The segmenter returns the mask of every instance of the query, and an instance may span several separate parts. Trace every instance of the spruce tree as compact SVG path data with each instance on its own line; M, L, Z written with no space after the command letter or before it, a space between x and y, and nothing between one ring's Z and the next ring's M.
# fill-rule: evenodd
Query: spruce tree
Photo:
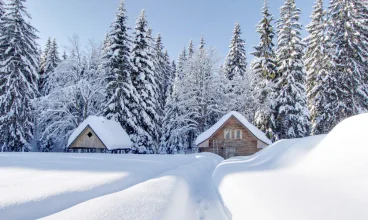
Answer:
M47 83L49 76L50 78L50 73L54 71L61 61L56 40L55 38L51 43L47 53L45 61L43 71L41 76L40 74L39 85L39 90L42 95L47 95L50 90L52 85L51 85Z
M359 113L366 112L368 108L367 68L368 52L368 7L365 1L359 0L331 0L328 12L328 25L327 32L330 42L330 49L332 64L333 80L339 85L336 85L337 90L335 91L339 101L336 105L338 110L335 112L336 120L335 124L346 118Z
M189 58L193 56L192 55L194 54L194 47L193 42L191 39L188 47L188 56Z
M51 47L52 41L51 42L51 37L49 37L45 46L45 49L43 51L41 55L40 62L40 76L42 76L44 74L46 66L47 58L47 57L49 53L49 51Z
M162 43L162 39L160 34L157 35L154 47L155 63L155 75L157 80L156 81L158 88L158 103L159 105L158 112L161 118L160 120L159 127L161 127L161 122L165 105L167 92L167 85L170 72L169 67L168 65L167 67L167 62L165 57L164 48Z
M133 148L134 151L144 151L138 143L139 132L143 132L140 127L140 122L139 107L141 100L136 89L135 88L132 83L131 76L132 66L130 60L130 38L128 34L127 19L128 19L124 3L124 0L122 0L118 9L115 20L111 26L111 30L104 44L105 55L104 59L106 60L104 65L107 72L107 90L106 105L103 113L106 118L118 121L130 136L134 145Z
M275 99L272 104L273 115L271 117L274 123L273 125L274 139L285 139L303 137L309 134L309 115L307 105L305 84L306 80L306 75L302 58L303 56L304 45L302 41L300 32L302 28L301 24L299 23L300 11L295 4L295 0L286 0L284 5L280 8L280 18L278 22L278 47L276 54L278 65L278 73L279 77L276 83L276 88L274 89Z
M0 26L5 27L7 31L0 37L0 43L1 51L6 51L1 58L0 67L1 67L0 78L0 134L3 150L18 151L27 151L31 149L30 142L33 137L33 133L34 125L33 120L31 100L38 96L37 88L38 52L36 29L29 24L26 20L32 19L24 7L25 0L10 0L6 8L6 13L0 21Z
M188 59L188 57L186 49L184 48L179 55L177 62L176 73L177 71L177 76L180 80L181 79L184 77L184 73L183 71L185 64Z
M148 31L148 23L146 19L144 9L137 20L134 35L132 54L132 58L133 70L131 75L133 84L142 100L140 107L138 109L140 112L141 117L140 121L142 130L148 132L139 136L141 146L147 147L148 151L143 153L153 153L158 146L158 140L159 136L158 129L159 116L158 111L159 106L157 93L158 89L157 82L154 70L154 56L151 52L150 44L150 40L147 35Z
M336 125L335 112L336 114L338 100L336 94L336 89L335 87L337 78L330 73L331 64L328 53L329 49L328 39L326 36L326 22L325 11L323 7L323 0L317 0L311 17L311 23L306 27L310 35L304 40L308 46L305 54L304 61L307 73L308 106L310 111L311 122L312 128L310 133L314 135L327 133Z
M245 45L245 41L241 38L241 33L242 35L241 29L239 23L236 23L233 33L233 36L230 45L230 50L226 58L225 65L225 73L227 76L228 80L233 80L237 75L244 76L246 72L247 64Z
M255 52L251 53L255 56L251 66L254 76L253 86L254 90L254 96L256 100L257 104L257 108L255 118L254 120L258 128L267 133L271 132L269 128L270 128L270 123L269 121L271 112L270 105L271 98L270 95L272 91L273 83L272 83L275 78L276 74L276 63L275 56L273 39L275 35L274 30L272 24L273 18L269 11L269 8L267 0L265 2L262 11L263 18L262 19L257 26L257 31L260 35L260 41L259 45L254 47Z

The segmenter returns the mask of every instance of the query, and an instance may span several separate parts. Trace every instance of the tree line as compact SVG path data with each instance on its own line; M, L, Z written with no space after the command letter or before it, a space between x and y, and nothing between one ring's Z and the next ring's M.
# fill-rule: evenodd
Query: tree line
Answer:
M254 58L248 65L247 54L240 24L236 22L226 59L222 63L215 49L207 45L203 36L196 47L191 40L181 52L175 62L170 59L160 34L154 37L143 10L137 20L134 28L127 27L128 15L122 0L114 19L103 43L91 41L82 45L77 35L72 37L66 51L60 56L56 40L49 39L43 51L39 51L37 32L26 20L31 18L24 6L25 0L8 0L6 5L0 0L0 60L0 134L1 151L56 151L66 147L67 140L75 128L90 115L100 115L119 122L130 136L134 144L132 153L148 154L155 153L183 153L186 149L194 147L194 139L229 111L238 111L274 140L303 137L311 135L328 133L337 123L350 116L366 112L368 107L368 4L362 0L332 0L326 9L322 0L316 0L310 23L306 28L310 35L304 40L301 36L300 11L293 0L286 0L280 11L280 19L274 20L266 0L262 9L262 18L256 28L261 40L251 53Z

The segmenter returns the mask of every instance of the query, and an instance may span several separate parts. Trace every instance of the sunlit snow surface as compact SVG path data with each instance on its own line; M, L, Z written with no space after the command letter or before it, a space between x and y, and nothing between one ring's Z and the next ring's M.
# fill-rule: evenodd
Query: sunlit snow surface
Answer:
M178 213L181 214L174 219L199 219L206 216L212 219L223 219L224 215L211 181L211 175L216 165L223 160L219 156L211 154L197 154L184 156L164 155L127 155L93 154L13 153L0 153L0 219L34 219L38 218L55 219L171 219ZM217 216L212 218L212 214Z

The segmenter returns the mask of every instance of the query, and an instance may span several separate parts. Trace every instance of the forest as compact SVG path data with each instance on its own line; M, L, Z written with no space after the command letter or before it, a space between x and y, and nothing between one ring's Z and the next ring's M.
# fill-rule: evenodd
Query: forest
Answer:
M200 45L194 45L191 39L176 59L169 56L164 44L164 37L159 34L154 37L143 9L136 22L136 27L127 27L128 13L123 0L118 7L115 17L103 42L90 41L83 44L77 35L71 36L67 50L61 52L56 39L49 39L42 51L37 43L37 29L30 24L31 16L24 5L25 0L0 0L0 151L38 151L43 152L64 151L70 134L90 115L102 116L119 122L131 137L133 144L132 153L143 154L178 154L195 147L194 142L196 137L214 124L229 111L238 111L274 141L328 133L338 123L351 116L367 112L368 107L368 3L364 0L331 0L329 5L323 5L323 0L316 0L309 24L305 27L309 37L302 38L303 27L299 21L301 12L294 0L286 0L280 8L279 19L275 20L266 1L260 11L262 17L255 29L259 37L259 44L253 47L252 51L246 51L240 23L236 23L226 59L222 61L214 48L206 44L205 35L200 40ZM253 60L248 60L248 52L252 54Z

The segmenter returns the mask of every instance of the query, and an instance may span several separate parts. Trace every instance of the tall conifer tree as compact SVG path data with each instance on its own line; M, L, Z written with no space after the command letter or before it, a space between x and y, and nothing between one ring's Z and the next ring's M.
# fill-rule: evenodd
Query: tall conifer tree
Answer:
M299 22L300 14L300 10L296 7L295 0L286 0L284 5L280 8L280 18L278 22L278 48L276 54L278 65L278 73L279 77L274 91L275 99L272 104L273 113L271 117L274 123L274 139L285 139L303 137L309 134L310 125L309 122L309 114L307 106L305 83L306 83L306 75L302 58L303 57L304 45L301 39L301 32L302 27Z
M275 80L276 72L276 63L275 56L273 39L275 35L273 25L272 27L273 18L269 10L268 1L266 0L265 1L262 11L263 18L262 19L257 26L257 31L260 35L260 41L259 45L254 47L256 51L252 53L254 56L254 60L251 65L254 76L254 80L253 84L254 94L257 104L257 109L255 117L255 122L258 128L267 133L272 132L269 128L270 128L270 124L269 120L271 112L270 105L271 98L270 95L272 91L273 83L271 83Z
M146 150L138 143L140 134L145 132L140 128L140 115L139 108L141 100L136 89L135 88L132 83L131 76L132 66L130 60L130 38L128 34L127 18L124 0L122 0L118 9L115 20L111 26L111 30L105 42L105 61L106 59L105 67L107 70L107 78L108 82L107 87L107 96L106 105L104 111L104 115L108 118L119 122L130 136L134 144L133 149L139 152L143 152Z
M150 44L150 40L147 35L148 31L148 23L146 19L144 9L137 20L134 35L134 43L132 51L132 65L133 63L132 80L133 84L142 100L141 105L139 109L141 117L140 121L142 129L148 133L140 135L140 144L148 148L146 153L153 153L158 146L159 133L158 128L159 117L158 110L159 106L157 93L158 89L157 82L154 70L154 56L151 52Z
M245 76L247 65L246 53L245 46L245 42L241 37L242 32L239 23L236 23L233 34L233 37L230 44L230 50L225 62L225 75L226 73L228 80L232 80L238 75L243 76L241 77Z
M36 34L37 30L26 21L31 18L24 5L25 0L10 0L6 8L6 13L0 21L2 27L6 26L6 30L0 38L0 43L1 51L6 51L1 58L0 67L1 65L0 80L0 133L3 150L18 151L27 151L31 149L30 142L33 137L33 131L34 127L31 102L33 98L37 97L38 93L37 79L38 75L38 46L36 42L38 38Z

